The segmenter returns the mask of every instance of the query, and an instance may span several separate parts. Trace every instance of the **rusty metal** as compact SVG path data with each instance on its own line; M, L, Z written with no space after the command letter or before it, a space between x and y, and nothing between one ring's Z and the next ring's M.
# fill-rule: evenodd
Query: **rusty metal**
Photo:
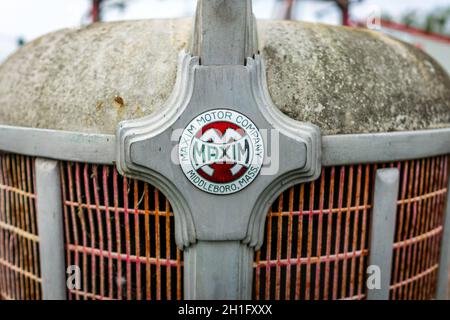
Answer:
M314 182L293 187L280 196L276 203L277 209L272 208L268 215L265 244L261 251L257 252L255 262L255 283L254 298L259 299L364 299L363 282L365 278L359 271L364 267L368 253L367 243L368 215L371 205L369 198L373 166L332 167L323 169L321 178ZM262 276L265 280L262 286Z
M29 157L7 154L0 154L0 300L41 300L42 293L38 249L39 238L37 233L36 214L36 198L34 188L34 159Z
M398 203L396 234L393 250L393 273L390 293L391 299L432 299L435 294L442 234L447 181L449 174L448 167L450 156L438 157L393 163L331 167L324 168L320 179L312 183L298 185L283 193L274 204L267 217L265 245L255 254L254 269L254 299L364 299L366 294L366 274L371 211L373 204L373 187L375 171L379 168L398 167L402 175Z
M138 299L159 300L182 299L182 284L183 262L182 253L175 247L173 214L169 202L157 189L146 183L120 176L113 166L101 166L86 164L63 162L61 165L62 189L64 209L66 253L67 265L75 265L81 268L81 289L68 289L68 299Z
M397 164L403 175L397 217L398 221L394 246L393 273L390 294L390 299L432 299L435 295L440 250L447 188L447 181L449 174L448 164L450 157L444 156L405 162Z
M399 195L390 294L390 299L432 299L435 294L449 172L449 155L431 158L376 165L360 165L324 168L320 180L290 188L275 202L267 218L265 245L255 254L254 271L254 299L364 299L367 261L374 174L378 168L397 167L401 173L401 183ZM183 253L175 247L173 214L169 202L157 189L146 183L120 176L114 167L87 164L63 162L61 166L63 194L67 265L78 265L81 269L81 288L68 290L69 299L183 299ZM0 299L42 299L35 204L33 158L18 155L4 154L0 156Z

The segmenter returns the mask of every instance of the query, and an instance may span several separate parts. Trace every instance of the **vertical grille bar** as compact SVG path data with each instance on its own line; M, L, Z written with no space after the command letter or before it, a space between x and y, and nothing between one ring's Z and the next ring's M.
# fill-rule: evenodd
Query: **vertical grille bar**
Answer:
M104 219L102 219L102 213L100 209L100 197L99 192L100 188L99 183L99 177L98 166L93 166L92 177L94 195L95 209L98 228L100 261L99 262L100 271L101 276L105 274L105 265L104 252L105 248L104 231ZM105 279L100 280L100 296L106 296L105 287ZM88 172L89 171L85 170L86 174L85 177L85 181L88 181ZM84 187L87 189L87 185Z
M371 222L369 258L370 268L371 278L367 285L367 299L374 300L387 300L389 297L389 289L391 280L392 260L392 248L394 241L396 210L398 196L399 182L399 173L398 169L392 167L388 168L376 169L374 188L373 210Z
M445 214L443 223L444 230L440 255L440 262L438 280L438 286L436 296L437 299L441 300L445 300L449 299L449 292L450 284L449 269L450 237L450 180L447 176L447 194ZM450 156L447 160L447 169L450 164Z
M369 204L369 184L370 180L366 178L370 176L370 166L366 164L365 169L365 174L366 180L365 178L363 208L362 228L360 236L360 247L365 249L366 245L366 237L368 224ZM365 262L364 264L361 257L359 262L358 283L358 292L357 299L359 300L363 298L363 288L365 288L363 281L364 277L363 275L365 270L364 271Z
M152 300L152 290L150 260L151 253L150 246L150 222L149 217L150 213L149 206L149 186L146 184L144 187L144 199L145 215L144 226L145 224L146 254L146 296L147 300Z
M139 209L138 211L140 201L139 197L139 193L138 182L134 180L133 184L134 202L134 222L135 244L135 248L136 256L140 256L140 245L141 241L140 240L139 217ZM136 281L136 299L141 301L142 297L142 286L140 281ZM140 260L138 260L135 267L136 279L141 279L141 264Z
M325 270L325 278L324 283L325 281L324 292L324 299L328 299L329 295L329 291L330 283L329 284L330 276L330 261L332 234L331 229L332 231L332 212L334 197L334 190L335 172L335 168L333 167L330 174L330 180L329 199L327 215L328 215L327 220L327 230L326 234L327 236L325 257L326 255ZM322 176L324 176L324 172L322 172Z
M155 238L156 250L155 248L156 254L156 298L157 300L161 300L161 277L160 254L160 210L159 212L160 207L158 190L156 189L154 190L155 210Z
M176 247L174 237L174 220L169 202L159 191L146 183L120 176L114 167L75 163L63 162L61 166L62 191L64 210L66 254L67 265L74 265L80 268L82 281L80 288L68 288L68 299L182 299L183 254Z
M35 202L36 198L34 187L34 159L24 156L8 154L0 154L0 299L41 300L41 281L38 250L39 239L37 232Z
M66 300L66 275L64 253L64 234L62 204L61 185L59 162L54 160L38 158L35 161L37 216L37 225L39 232L39 247L40 263L42 283L42 297L46 300Z

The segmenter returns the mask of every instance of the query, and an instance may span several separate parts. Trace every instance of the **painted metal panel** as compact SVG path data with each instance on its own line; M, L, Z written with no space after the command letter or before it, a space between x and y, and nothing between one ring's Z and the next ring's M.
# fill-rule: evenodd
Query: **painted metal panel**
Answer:
M58 162L50 160L36 159L35 165L36 175L37 211L38 230L40 239L39 245L40 251L40 258L42 281L43 298L46 300L66 300L65 272L64 249L63 220L61 197L61 187Z
M189 300L251 300L253 249L243 244L239 241L200 241L185 250L185 298Z
M399 185L399 171L395 168L388 169L379 169L376 174L375 184L374 205L372 215L371 233L369 254L369 269L372 265L379 270L380 274L374 274L374 276L381 276L380 284L379 288L368 287L367 300L385 300L389 299L389 292L391 280L392 258L392 252L394 240L395 226L397 207L397 201Z

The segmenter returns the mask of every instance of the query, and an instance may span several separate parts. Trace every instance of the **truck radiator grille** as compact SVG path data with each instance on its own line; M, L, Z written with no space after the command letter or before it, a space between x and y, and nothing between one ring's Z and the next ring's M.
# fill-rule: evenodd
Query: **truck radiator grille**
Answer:
M367 264L370 211L372 207L372 186L374 167L369 165L353 167L338 167L324 168L320 179L314 182L297 185L282 194L273 206L267 217L265 245L256 253L255 264L255 299L328 299L363 298L365 293L363 285L365 279L363 271Z
M34 187L34 158L0 153L0 300L28 300L41 299L41 283L39 263L37 223L36 218L36 202Z
M264 247L255 254L253 299L364 299L366 295L366 270L368 263L374 176L377 168L396 167L400 169L400 184L393 254L390 299L432 299L435 294L443 229L450 156L430 158L377 165L373 164L324 168L321 177L315 182L296 185L283 193L273 205L267 217ZM66 258L67 266L74 266L80 270L81 279L79 288L69 288L68 299L183 299L183 253L175 247L173 213L167 200L157 189L146 183L120 176L114 167L66 162L61 162L61 170ZM34 158L9 154L0 154L0 299L42 299L34 172Z
M392 282L390 295L391 299L430 299L434 298L436 287L444 219L447 190L447 181L449 174L448 166L450 157L437 157L435 158L404 162L399 164L401 175L394 248Z
M174 220L169 202L158 190L146 183L120 176L113 166L102 166L74 163L61 163L61 171L65 229L66 255L67 266L79 266L82 276L81 287L68 290L68 299L151 299L160 300L181 299L183 290L182 286L183 260L182 252L176 248L174 237Z
M398 167L401 175L392 271L391 299L431 299L435 293L445 206L446 189L448 176L448 164L450 157L443 156L433 158L378 165L361 165L324 168L320 179L314 182L297 185L283 193L273 205L267 217L264 246L255 254L253 298L258 299L364 299L366 294L366 271L368 264L368 250L373 194L374 175L379 168Z

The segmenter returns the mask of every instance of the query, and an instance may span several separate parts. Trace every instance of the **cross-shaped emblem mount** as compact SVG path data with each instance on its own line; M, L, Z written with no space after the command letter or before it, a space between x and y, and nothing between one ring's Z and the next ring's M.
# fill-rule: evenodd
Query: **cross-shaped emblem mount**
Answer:
M264 63L258 52L256 25L252 12L251 0L199 0L191 50L180 54L176 84L173 93L164 106L150 116L136 120L122 122L117 129L117 167L122 174L147 181L161 190L171 202L175 216L176 244L185 251L185 272L185 294L190 298L248 298L251 291L243 282L249 283L253 251L262 245L266 217L269 207L282 191L297 183L315 180L321 173L321 132L316 126L296 121L281 113L271 100L267 87ZM227 268L236 269L233 264L238 264L238 271L228 276L238 278L236 288L229 289L207 283L208 275L203 282L198 279L199 271L210 268L204 264L229 256ZM222 267L218 271L228 284L232 279L226 279L227 271Z

